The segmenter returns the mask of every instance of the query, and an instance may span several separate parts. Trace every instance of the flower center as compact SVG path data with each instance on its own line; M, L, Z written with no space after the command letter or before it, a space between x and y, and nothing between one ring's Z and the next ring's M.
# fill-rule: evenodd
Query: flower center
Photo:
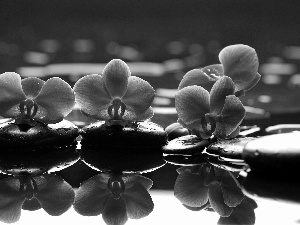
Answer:
M16 123L21 124L28 124L33 126L35 125L35 121L34 123L33 118L36 114L38 110L38 105L31 99L24 99L19 105L20 113L21 113L20 117L16 119Z
M38 105L32 100L30 99L26 99L21 102L19 106L21 114L21 117L25 119L32 119L36 114L38 109Z
M203 117L201 121L203 131L208 135L211 135L214 131L216 127L216 123L214 117L213 117L209 115L206 116L208 117Z
M119 199L121 195L125 190L125 186L124 182L121 177L122 176L114 176L109 179L107 186L108 188L111 192L114 199Z
M126 107L124 103L119 99L114 99L112 103L109 107L108 109L108 113L112 120L122 120L122 116L124 115Z
M35 193L37 192L37 185L34 179L26 177L27 178L22 177L20 178L19 179L20 184L20 188L19 190L25 198L29 200L33 198Z

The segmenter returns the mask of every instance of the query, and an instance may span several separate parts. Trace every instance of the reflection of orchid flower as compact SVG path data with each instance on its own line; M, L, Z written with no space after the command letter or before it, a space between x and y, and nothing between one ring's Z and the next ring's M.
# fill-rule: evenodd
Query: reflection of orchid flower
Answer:
M75 98L72 89L69 84L57 77L51 78L45 82L39 78L33 77L22 79L19 74L11 72L7 72L0 75L0 116L7 118L16 118L16 122L26 123L34 125L34 121L39 121L47 124L60 122L62 119L72 111L75 102Z
M222 64L217 64L208 66L201 69L195 69L188 72L184 77L179 85L179 89L189 86L193 85L197 85L205 87L210 87L219 79L225 75L229 77L233 80L235 88L235 94L239 95L255 86L260 79L261 75L257 72L259 63L257 55L254 49L246 45L239 44L225 47L219 54L219 59Z
M188 207L203 207L209 203L214 210L222 217L226 217L230 216L233 211L233 208L239 205L243 201L244 196L241 190L237 185L235 181L230 172L214 167L208 164L202 164L198 166L182 167L178 169L179 176L177 178L174 188L174 195L180 202Z
M233 211L229 217L220 217L220 219L218 221L218 225L224 224L245 225L243 224L254 225L255 223L255 214L254 209L257 208L257 205L255 201L245 196L245 197L241 203L233 209Z
M103 75L94 74L85 76L77 81L74 87L76 102L79 106L84 114L99 120L112 121L132 121L145 120L153 116L153 111L150 106L154 98L155 92L151 85L142 79L131 75L130 71L126 63L121 60L115 59L109 62L105 67L103 71Z
M21 209L30 210L35 210L42 208L50 215L55 216L59 216L68 210L73 204L75 194L73 188L61 178L55 175L46 174L32 177L22 176L4 179L0 181L0 221L10 223L18 221L21 215Z
M152 181L149 179L139 175L132 175L128 176L114 175L101 174L93 177L86 181L81 185L76 193L74 208L79 214L86 216L96 216L101 214L104 221L108 224L125 224L128 218L135 219L139 219L149 215L153 210L154 206L150 195L148 191L152 185Z
M183 88L175 95L175 104L179 119L179 122L185 127L192 130L203 138L207 138L213 135L218 138L224 138L230 135L235 137L238 133L238 127L242 121L245 115L245 110L240 100L234 94L234 85L232 80L228 76L223 76L215 82L210 92L199 86L194 85Z

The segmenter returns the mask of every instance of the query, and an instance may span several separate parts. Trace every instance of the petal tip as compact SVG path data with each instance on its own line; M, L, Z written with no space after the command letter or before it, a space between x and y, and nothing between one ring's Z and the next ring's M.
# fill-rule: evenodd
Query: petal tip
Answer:
M115 97L119 98L123 97L126 92L128 84L128 79L131 75L131 73L127 64L123 61L119 59L113 59L106 65L103 71L103 76L107 90L112 97L115 98Z
M114 73L126 75L128 78L130 75L130 70L128 66L123 60L119 59L112 59L105 67L103 71L103 75L114 74Z

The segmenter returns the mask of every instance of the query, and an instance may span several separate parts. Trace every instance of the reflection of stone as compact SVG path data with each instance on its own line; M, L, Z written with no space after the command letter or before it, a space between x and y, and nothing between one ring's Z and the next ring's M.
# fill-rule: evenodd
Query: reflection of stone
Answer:
M255 137L241 137L232 139L224 140L220 140L216 142L211 144L206 150L206 151L210 156L208 159L209 163L217 167L230 171L242 171L247 165L244 161L242 157L242 154L244 147L247 143L256 139Z
M94 169L107 172L143 172L150 171L165 164L165 162L162 158L161 148L166 142L166 134L161 126L148 122L137 122L136 127L128 126L123 127L118 125L108 126L103 122L98 122L83 128L81 145L80 154L83 161Z
M264 174L258 175L260 174L250 172L246 173L242 173L242 176L240 177L240 181L243 192L248 196L252 198L261 200L268 199L276 201L282 201L289 202L300 203L300 196L299 192L300 188L300 182L298 178L293 173L293 169L291 171L293 178L289 178L288 173L286 177L287 178L276 176L276 172L274 177L270 171L268 175Z
M73 204L75 194L73 188L61 178L52 174L45 174L38 176L20 176L4 179L0 181L0 221L7 223L15 222L19 220L21 215L21 209L33 211L42 208L50 215L55 216L59 216L68 210Z
M101 174L97 175L82 183L75 195L74 209L80 214L86 216L96 216L101 214L104 221L108 224L125 224L129 218L132 219L140 219L149 215L153 211L154 205L151 197L148 191L151 188L153 181L147 178L139 175L131 175L105 174Z
M1 144L0 159L0 170L5 173L17 175L26 173L33 174L40 174L52 170L60 170L73 164L80 158L76 150L78 131L77 127L69 121L63 120L62 122L50 125L45 125L39 122L34 126L23 124L15 124L14 121L10 122L2 123L0 127L0 140Z

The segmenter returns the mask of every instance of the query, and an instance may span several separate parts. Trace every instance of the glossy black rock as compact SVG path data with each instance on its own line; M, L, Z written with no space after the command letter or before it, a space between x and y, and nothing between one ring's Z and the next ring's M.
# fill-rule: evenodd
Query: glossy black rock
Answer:
M179 154L192 155L196 153L200 153L204 151L205 148L209 145L210 141L202 138L195 135L185 135L172 140L165 146L163 148L163 152L167 154Z
M294 132L292 133L275 134L258 138L246 144L242 153L242 156L245 161L250 167L252 173L266 174L268 177L273 176L279 178L280 176L287 178L288 176L293 177L293 171L299 171L300 167L300 132Z
M39 174L48 171L53 171L60 170L75 163L79 159L79 155L76 150L77 141L76 140L79 134L78 128L71 122L64 120L61 122L56 124L46 125L37 121L36 126L31 126L24 124L15 124L14 121L9 122L5 122L0 125L0 170L4 173L16 175L29 173L32 174Z
M243 161L242 154L244 147L247 143L256 139L255 137L240 137L242 138L237 138L225 140L220 140L210 145L206 150L210 155L214 155L219 156L224 159L233 160L238 160Z
M162 127L154 123L148 122L138 122L133 126L122 126L116 125L108 126L103 122L97 122L83 128L82 133L81 149L79 150L82 160L88 165L94 169L105 172L129 173L136 172L147 172L155 169L165 164L163 159L161 150L162 146L166 144L167 140L167 136Z

